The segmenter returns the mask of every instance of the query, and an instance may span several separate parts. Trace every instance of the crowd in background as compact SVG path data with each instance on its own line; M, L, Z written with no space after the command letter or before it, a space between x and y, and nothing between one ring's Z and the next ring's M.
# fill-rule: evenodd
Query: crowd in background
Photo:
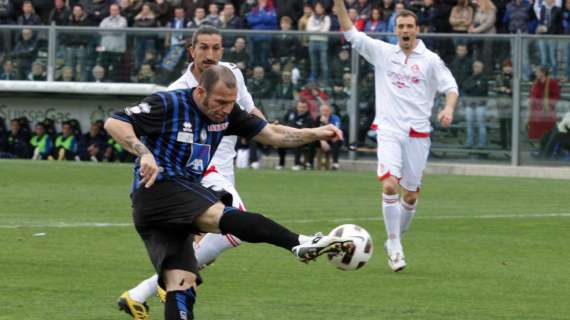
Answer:
M218 0L49 0L0 0L0 24L75 26L73 32L58 31L56 81L128 82L169 84L185 70L187 64L186 39L189 35L174 31L195 28L208 23L226 31L243 29L320 32L341 31L331 0L252 0L240 1ZM242 70L256 105L266 112L271 120L281 120L297 108L297 100L307 104L312 124L317 120L321 106L327 104L340 120L339 125L346 134L348 125L347 108L351 84L351 68L350 49L342 37L328 37L316 34L301 36L283 33L276 36L229 33L224 35L224 61L233 62ZM570 34L570 0L520 0L502 1L480 0L347 0L349 16L360 31L393 33L396 14L403 9L413 10L418 16L421 32L469 34L522 33L550 35ZM506 41L425 38L427 46L441 55L455 76L460 88L467 136L464 142L467 148L489 148L489 101L495 101L499 135L496 145L505 150L510 149L512 113L512 68L510 44ZM560 83L570 78L570 47L570 41L543 40L531 43L523 52L523 79L533 81L529 94L528 140L540 141L554 126L559 117L556 106L561 97ZM0 29L0 80L46 80L45 62L47 43L45 33L25 28L16 32ZM359 87L359 131L355 140L362 144L370 140L368 128L374 117L373 70L362 60ZM129 35L111 32L79 33L82 26L123 29L128 28L170 28L172 32ZM382 39L396 44L396 37L389 36ZM316 152L308 152L309 163Z

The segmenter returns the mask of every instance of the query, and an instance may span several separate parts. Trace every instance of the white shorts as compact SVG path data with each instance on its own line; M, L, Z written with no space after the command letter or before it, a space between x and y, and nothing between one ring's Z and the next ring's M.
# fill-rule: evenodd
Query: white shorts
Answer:
M214 171L215 172L210 172L206 174L206 175L202 180L201 184L206 187L215 189L222 189L230 193L233 198L232 202L232 206L242 211L246 211L245 206L242 200L234 186L232 182L228 178L223 175L219 173Z
M393 176L398 179L401 186L408 191L416 192L420 189L423 172L427 164L431 142L430 137L411 137L405 134L382 130L383 132L377 131L377 141L378 145L377 150L378 163L377 176L381 181L391 176Z

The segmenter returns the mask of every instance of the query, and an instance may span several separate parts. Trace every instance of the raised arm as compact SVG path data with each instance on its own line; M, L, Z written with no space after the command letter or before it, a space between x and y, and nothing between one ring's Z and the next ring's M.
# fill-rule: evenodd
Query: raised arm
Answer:
M131 153L140 157L140 171L141 179L140 183L145 185L148 189L154 182L158 174L158 167L153 155L143 143L137 138L132 124L127 122L112 118L106 120L104 127L107 132L120 144Z
M307 128L301 129L275 124L268 124L253 138L258 142L278 147L282 147L289 148L301 146L314 141L336 139L342 140L343 138L342 131L334 126L333 125L329 125L316 128Z
M353 26L353 24L349 17L346 9L345 6L344 0L334 0L334 6L335 6L337 10L337 14L342 30L347 31L351 30Z

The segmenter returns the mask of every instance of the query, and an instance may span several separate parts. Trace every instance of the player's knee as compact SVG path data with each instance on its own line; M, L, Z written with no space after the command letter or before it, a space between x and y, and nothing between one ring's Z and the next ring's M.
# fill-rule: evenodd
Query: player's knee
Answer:
M408 191L404 193L403 198L404 202L405 202L410 205L414 205L415 204L417 200L419 195L418 192L412 192Z
M394 195L398 193L398 182L396 178L392 177L389 177L384 180L383 181L383 193L389 195Z
M219 224L221 218L223 214L225 206L221 202L217 202L209 208L195 220L198 227L202 232L211 233L220 233Z
M196 284L197 276L190 272L182 270L166 270L164 273L164 282L166 287L166 291L170 291L187 290L191 288L196 288Z

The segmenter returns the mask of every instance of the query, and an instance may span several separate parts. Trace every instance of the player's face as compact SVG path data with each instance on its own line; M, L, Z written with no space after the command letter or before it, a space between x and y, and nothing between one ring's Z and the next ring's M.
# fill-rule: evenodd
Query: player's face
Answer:
M211 92L205 92L205 90L198 91L198 95L202 95L203 101L203 111L209 119L215 122L222 122L231 112L237 99L237 87L232 89L228 88L221 80L212 88Z
M406 50L413 49L416 43L416 37L419 31L419 27L416 24L414 17L410 16L403 17L399 17L396 22L396 34L399 40L399 44L401 48Z
M221 35L215 34L203 34L198 36L197 40L196 45L189 48L191 57L193 58L194 64L199 71L202 72L211 66L218 64L223 54L222 38Z

